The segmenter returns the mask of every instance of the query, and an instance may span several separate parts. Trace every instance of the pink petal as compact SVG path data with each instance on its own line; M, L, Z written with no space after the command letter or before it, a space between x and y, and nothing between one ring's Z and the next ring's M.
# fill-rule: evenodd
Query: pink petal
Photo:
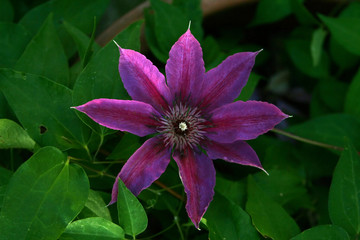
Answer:
M195 104L201 97L199 93L201 93L205 72L202 50L199 43L188 29L172 47L169 53L169 58L165 68L168 85L173 96L175 96L175 100L178 100L182 102L189 102Z
M264 171L264 170L256 153L251 147L250 145L243 141L236 141L232 143L221 143L210 141L206 144L205 148L210 159L222 159L229 162L256 167Z
M288 116L275 106L266 102L252 101L243 102L238 100L237 102L231 103L218 108L211 112L212 116L211 120L213 124L205 130L207 131L206 135L208 138L217 142L226 143L231 143L237 140L248 140L253 139L270 130Z
M201 152L195 152L191 149L185 149L182 153L175 152L173 157L179 167L180 177L183 183L184 187L187 197L186 209L190 218L196 227L197 228L199 227L199 223L202 217L206 211L210 203L213 198L214 193L214 189L216 178L215 169L212 160L205 155Z
M111 201L109 205L117 201L118 187L118 180L119 178L123 181L126 186L134 195L138 195L142 190L148 187L156 180L160 177L165 170L169 163L170 159L171 149L163 146L162 140L158 137L153 137L145 142L128 160L123 167L117 177L112 190L112 197Z
M202 98L203 98L203 102L201 104L202 107L208 110L211 110L223 105L233 102L239 95L242 89L246 84L251 71L253 66L255 62L255 57L259 52L241 52L228 57L219 65L215 68L212 69L205 74L205 83L206 83Z
M159 114L152 106L146 103L130 100L102 99L95 99L84 104L80 106L74 107L76 109L88 115L92 119L99 124L109 128L117 130L126 131L134 134L140 136L145 136L156 132L156 126L160 124L155 119Z
M119 71L122 80L127 91L134 101L135 100L145 102L151 105L160 112L164 109L167 109L169 103L172 101L170 91L166 84L163 74L159 72L158 68L152 64L150 60L149 60L142 54L132 50L120 48Z

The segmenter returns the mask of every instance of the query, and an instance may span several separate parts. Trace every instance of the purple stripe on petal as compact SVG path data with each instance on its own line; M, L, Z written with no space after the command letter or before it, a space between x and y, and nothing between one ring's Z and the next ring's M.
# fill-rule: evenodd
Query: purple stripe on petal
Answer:
M117 201L118 187L118 180L119 178L123 181L126 186L134 195L138 195L142 190L148 187L156 180L160 177L165 170L168 165L170 161L171 149L164 146L161 139L158 137L153 137L145 142L128 160L123 167L117 177L112 190L112 197L111 201L109 205Z
M229 162L245 165L256 167L264 171L264 170L256 153L251 147L250 145L243 141L236 141L232 143L221 143L210 141L206 144L205 148L210 159L222 159Z
M211 110L223 105L233 102L239 95L242 89L246 84L250 73L253 66L255 62L255 57L260 52L243 52L241 53L237 53L227 58L219 65L215 68L212 69L205 74L205 82L206 84L203 93L201 105L203 109Z
M208 138L217 142L226 143L231 143L237 140L248 140L253 139L270 130L288 116L275 106L266 102L254 101L246 101L248 102L236 101L238 102L231 103L218 108L211 112L212 118L211 116L212 125L206 129L206 135Z
M172 101L170 91L166 84L163 74L159 72L158 68L151 63L144 55L135 51L127 49L120 49L119 70L120 75L125 87L132 99L148 103L152 105L156 109L161 113L163 109L167 109L168 105Z
M156 127L160 124L155 119L159 114L152 106L146 103L130 100L102 99L95 99L84 104L80 106L74 107L76 109L88 115L92 119L99 124L109 128L117 130L126 131L134 134L140 136L145 136L156 132Z
M202 88L205 72L202 50L199 43L188 29L172 47L169 53L169 58L165 68L168 86L176 100L180 100L182 102L189 102L190 105L195 105L201 97Z
M202 153L193 152L191 149L185 149L182 153L175 152L173 157L177 164L179 168L180 176L183 183L184 187L187 197L186 209L190 218L196 227L197 228L199 227L199 223L202 217L206 211L209 205L213 198L214 193L214 189L216 178L215 169L212 161L209 157Z

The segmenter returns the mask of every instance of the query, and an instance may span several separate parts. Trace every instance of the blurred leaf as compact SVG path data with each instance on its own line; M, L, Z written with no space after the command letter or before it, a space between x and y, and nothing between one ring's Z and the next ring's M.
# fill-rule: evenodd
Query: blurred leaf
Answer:
M347 69L351 68L355 66L359 63L360 59L360 57L355 55L351 53L343 47L337 41L333 36L330 36L329 46L330 50L330 53L331 57L334 61L340 68L341 69Z
M35 146L35 144L34 140L30 138L26 131L19 125L15 122L11 120L7 119L0 119L0 149L15 148L23 148L32 150Z
M64 26L68 33L70 34L74 41L77 47L81 61L84 62L87 51L90 44L91 39L83 32L71 24L65 21L64 22ZM99 45L95 43L94 43L92 48L90 49L91 53L96 52L100 49ZM83 65L84 66L87 64Z
M297 211L301 208L307 208L311 207L310 200L309 196L305 187L305 179L294 173L286 170L275 169L273 170L269 170L269 175L258 173L253 175L259 187L270 197L290 212L292 213Z
M119 179L118 184L119 189L117 203L118 214L119 220L119 224L124 230L126 234L131 235L135 240L135 236L143 232L147 228L148 220L146 213L144 209L138 199L131 193L129 189L127 189L124 183Z
M0 47L1 45L0 52L0 67L13 67L20 56L23 52L27 44L30 40L30 35L23 26L19 24L0 22Z
M327 32L323 29L321 28L319 28L313 32L312 40L310 46L311 54L313 62L313 65L316 66L319 64L323 50L323 45Z
M70 108L72 106L71 97L72 93L70 89L40 76L18 72L8 69L0 69L0 88L5 96L9 104L15 113L21 124L27 131L31 138L35 140L40 146L45 146L50 145L59 147L60 149L77 148L81 148L87 141L89 132L75 114Z
M118 69L119 57L119 50L115 44L111 41L103 48L98 51L91 59L84 70L80 74L75 83L73 93L73 105L80 105L94 99L100 98L129 99L128 95L121 81ZM140 33L142 21L139 21L129 26L129 27L117 35L114 39L122 48L133 49L138 51L140 47ZM110 130L101 130L98 124L86 117L85 114L77 113L85 123L98 133Z
M345 112L348 113L353 114L360 122L360 106L359 102L360 90L360 67L357 73L354 77L349 87L349 89L346 96L345 105Z
M216 192L215 196L208 209L204 217L206 220L209 231L209 239L213 240L234 239L260 239L258 234L251 222L250 216L238 205L229 200L218 192Z
M290 3L292 11L295 15L297 19L301 24L306 25L313 25L318 24L318 21L304 5L303 2L303 0L290 0Z
M245 206L246 194L246 186L244 182L245 181L233 181L217 176L216 180L215 191L224 196L226 196L227 200L229 200L235 204L241 207Z
M53 147L46 147L39 150L16 171L8 184L0 216L0 230L2 239L57 239L67 226L76 216L84 206L88 195L89 187L89 183L86 175L82 168L76 165L70 164L67 160L65 155L59 150Z
M322 52L320 61L318 65L314 67L310 51L310 42L305 40L297 39L291 39L286 42L286 47L288 54L289 52L290 57L297 68L303 73L311 77L318 78L323 78L329 76L329 60L326 52Z
M7 185L11 178L13 174L13 172L7 169L0 167L0 212L2 207L4 197L5 195Z
M313 117L323 115L330 113L338 112L342 112L344 107L345 97L348 89L348 85L346 83L338 81L334 79L329 78L327 79L321 79L315 87L313 92L310 106L311 116Z
M106 203L104 201L99 192L90 189L89 195L84 207L81 212L78 216L78 218L79 218L100 217L107 220L112 221L111 216L108 208Z
M0 21L3 21L12 22L14 17L14 10L12 5L10 1L8 0L0 0Z
M141 145L139 141L139 137L135 135L127 133L126 134L125 132L120 141L115 147L114 149L111 153L107 158L108 159L114 160L121 159L127 160Z
M346 49L350 52L360 56L360 44L359 46L360 38L360 16L356 17L349 17L333 18L322 15L319 15L320 18L325 24L329 29L332 35L335 39L337 41Z
M333 224L343 227L352 237L359 236L360 232L360 158L358 152L352 145L347 145L341 155L339 161L335 169L329 193L329 210L330 218Z
M65 51L68 57L72 56L75 52L76 47L67 32L62 26L62 22L66 21L72 24L86 34L90 34L93 28L93 20L95 15L97 19L99 19L107 7L109 0L94 0L90 1L86 0L79 0L75 1L71 0L51 0L40 5L30 10L20 21L31 33L35 34L48 15L52 12L54 15L54 21L56 29Z
M69 82L69 72L67 60L63 49L55 28L53 24L53 17L51 13L38 32L27 46L24 52L21 56L16 64L15 68L20 71L39 75L44 76L61 84L68 86Z
M344 137L346 137L352 141L357 149L360 149L360 123L353 116L345 114L331 114L315 118L314 118L303 123L289 127L287 130L288 131L302 137L328 144L336 146L343 147L346 145L346 140L345 142Z
M241 101L245 101L249 100L253 93L258 83L261 78L261 76L255 73L251 73L247 82L247 83L243 89L242 88L240 95L234 100L236 101L240 100Z
M168 53L172 46L185 31L188 27L190 19L177 7L166 3L160 0L151 0L151 7L154 13L147 12L146 19L151 24L144 26L147 28L152 28L147 31L147 40L150 42L149 45L152 51L159 60L165 63L168 57ZM150 33L152 30L155 34L154 36Z
M262 190L256 182L254 178L250 175L248 178L248 200L246 206L246 210L252 218L252 222L261 234L265 237L269 237L273 239L280 240L287 240L299 233L300 233L300 229L292 217L277 203L264 192Z
M211 36L207 36L202 42L203 56L205 64L206 70L212 69L213 68L220 64L226 57L225 53L222 52L219 45L215 39Z
M258 25L262 24L271 23L279 20L282 19L291 14L291 9L290 0L263 0L258 3L255 16L251 23L251 25Z
M318 225L320 226L313 227L304 231L298 235L293 238L290 239L292 240L350 240L349 236L346 231L342 228L335 225Z
M64 232L58 240L90 240L88 239L95 240L120 240L125 239L124 234L124 230L119 226L107 220L100 217L94 217L78 220L73 222L67 226Z
M360 3L358 2L349 2L349 3L342 11L339 15L340 18L345 17L343 18L352 17L359 17L360 15Z
M188 20L188 22L191 21L191 25L190 28L193 35L198 39L202 39L203 37L203 30L202 25L203 15L201 5L201 0L190 0L192 1L186 0L174 0L172 4L181 10Z

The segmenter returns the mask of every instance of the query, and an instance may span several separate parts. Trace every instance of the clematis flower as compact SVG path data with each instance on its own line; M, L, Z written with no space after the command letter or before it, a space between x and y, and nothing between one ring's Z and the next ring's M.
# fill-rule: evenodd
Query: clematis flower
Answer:
M175 160L187 197L186 210L191 220L197 228L201 219L213 198L215 182L215 171L212 159L222 159L229 162L256 167L263 170L258 157L253 149L245 142L267 132L288 116L282 112L275 106L266 102L252 101L245 102L241 101L233 102L245 85L255 61L255 57L260 52L242 52L230 56L215 68L205 72L201 46L188 29L172 47L165 67L166 77L144 56L138 52L120 47L119 72L125 88L133 100L101 99L96 99L74 108L84 113L101 125L115 130L126 131L141 137L151 134L155 135L146 141L128 160L122 168L116 179L113 187L111 204L117 201L118 185L118 179L121 179L135 196L159 178L169 164L171 157Z

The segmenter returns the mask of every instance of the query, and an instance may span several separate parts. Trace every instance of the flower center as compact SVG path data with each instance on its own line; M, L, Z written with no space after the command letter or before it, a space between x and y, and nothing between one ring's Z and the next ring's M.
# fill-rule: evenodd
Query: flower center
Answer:
M185 122L180 122L178 127L181 131L185 131L187 128L187 126Z
M173 147L178 150L182 150L186 147L190 147L192 148L199 144L200 140L204 138L205 119L201 117L201 112L197 108L193 108L180 104L172 108L164 114L160 120L161 125L158 129L158 132L162 134L165 145Z

